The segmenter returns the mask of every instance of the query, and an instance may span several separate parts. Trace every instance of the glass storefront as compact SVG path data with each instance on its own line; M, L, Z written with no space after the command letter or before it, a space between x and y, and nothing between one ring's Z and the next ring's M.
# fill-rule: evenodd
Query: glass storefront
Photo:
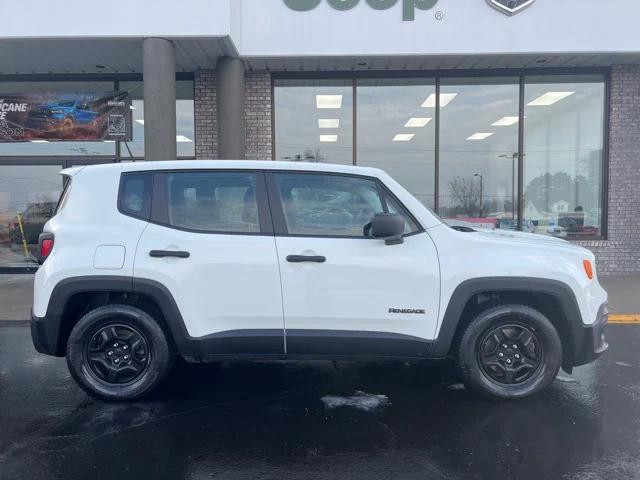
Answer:
M276 146L276 160L283 160L335 163L352 165L353 161L353 82L349 80L293 80L278 80L274 94L275 106L277 114L275 118Z
M37 265L37 242L43 226L52 215L62 189L62 177L58 174L62 169L80 165L114 162L131 158L141 159L144 155L144 103L142 99L142 81L96 80L88 79L80 81L0 81L0 99L2 94L59 92L68 93L86 93L128 90L133 98L133 142L53 141L36 140L28 142L0 143L0 271L34 269ZM193 80L179 77L177 83L177 138L178 154L179 158L193 158L195 154L195 129Z
M359 165L376 167L385 170L408 189L421 201L430 208L434 208L435 162L435 79L387 79L358 81L357 98L357 160Z
M43 226L53 213L62 189L62 178L59 173L63 165L0 165L0 267L7 268L14 268L33 267L37 261L37 252L38 238Z
M348 78L334 79L278 78L274 81L275 115L275 159L364 165L382 168L399 181L426 206L435 210L450 224L506 229L517 229L575 240L603 238L604 207L606 74L582 74L578 75L528 76L524 75L418 78Z

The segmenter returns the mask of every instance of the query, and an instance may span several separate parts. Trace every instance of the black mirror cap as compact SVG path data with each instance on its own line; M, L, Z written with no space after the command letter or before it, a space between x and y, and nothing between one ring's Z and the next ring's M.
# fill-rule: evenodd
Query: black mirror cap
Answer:
M387 245L394 245L403 243L403 239L402 236L405 228L404 219L401 214L383 213L375 214L372 224L371 235L375 238L380 238L385 239Z

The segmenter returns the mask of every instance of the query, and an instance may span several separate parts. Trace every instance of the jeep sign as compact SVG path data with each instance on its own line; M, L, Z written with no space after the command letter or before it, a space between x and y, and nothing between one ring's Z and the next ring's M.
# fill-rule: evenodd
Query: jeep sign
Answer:
M437 4L438 0L366 0L366 3L372 8L378 10L386 10L391 8L401 1L403 8L403 21L413 21L415 18L415 9L424 10L430 10ZM315 9L323 0L284 0L284 2L290 9L303 12ZM332 8L341 11L349 10L355 7L361 0L326 0Z

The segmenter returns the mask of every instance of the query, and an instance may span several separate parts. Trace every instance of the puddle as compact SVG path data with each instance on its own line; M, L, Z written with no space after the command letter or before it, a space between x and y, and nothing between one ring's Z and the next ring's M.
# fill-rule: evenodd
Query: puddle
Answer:
M331 395L323 396L321 399L327 409L333 409L341 407L350 407L367 412L371 412L390 405L388 397L384 395L377 395L365 393L366 392L357 391L353 396L337 396Z

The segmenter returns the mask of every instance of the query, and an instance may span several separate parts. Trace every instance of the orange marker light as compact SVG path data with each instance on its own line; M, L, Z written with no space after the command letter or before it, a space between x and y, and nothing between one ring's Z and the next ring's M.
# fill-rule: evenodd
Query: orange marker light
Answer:
M587 276L591 281L593 278L593 269L592 264L590 260L584 260L583 263L584 269Z

